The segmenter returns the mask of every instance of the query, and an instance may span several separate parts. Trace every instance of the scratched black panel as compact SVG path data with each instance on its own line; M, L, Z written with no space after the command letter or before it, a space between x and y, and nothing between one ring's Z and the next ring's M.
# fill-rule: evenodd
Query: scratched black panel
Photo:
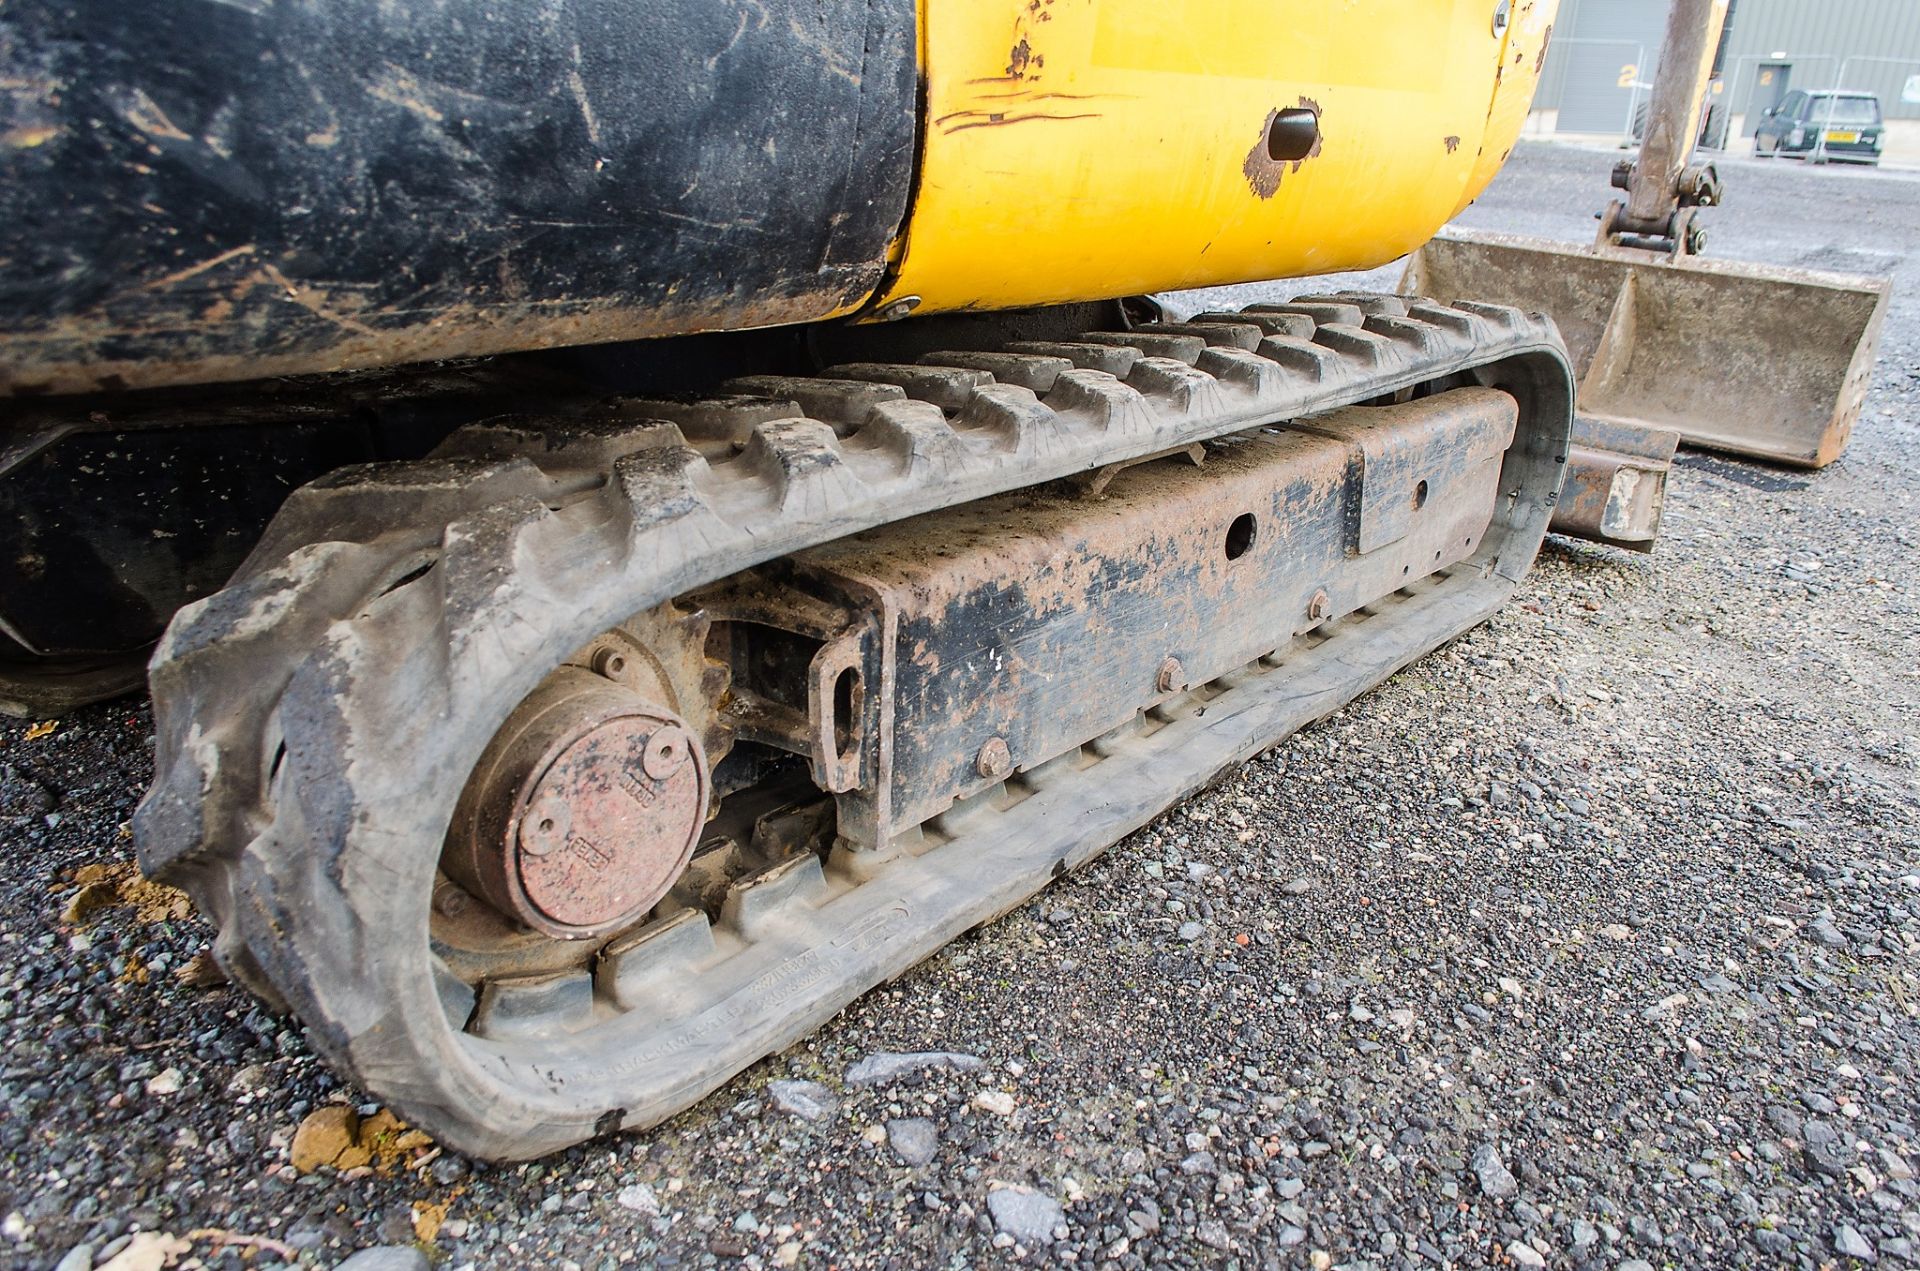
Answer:
M916 76L913 0L323 0L12 0L0 13L0 387L15 393L236 378L806 319L871 289L905 209L912 157Z

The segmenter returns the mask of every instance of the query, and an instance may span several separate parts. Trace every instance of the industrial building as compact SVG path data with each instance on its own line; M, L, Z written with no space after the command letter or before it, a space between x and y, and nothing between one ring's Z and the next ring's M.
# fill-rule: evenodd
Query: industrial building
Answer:
M1793 90L1814 91L1836 87L1877 93L1886 119L1886 162L1920 165L1920 4L1912 0L1736 0L1722 42L1720 71L1711 96L1708 140L1735 153L1750 153L1755 122ZM1641 118L1658 61L1668 6L1668 0L1563 0L1529 126L1530 134L1631 139Z

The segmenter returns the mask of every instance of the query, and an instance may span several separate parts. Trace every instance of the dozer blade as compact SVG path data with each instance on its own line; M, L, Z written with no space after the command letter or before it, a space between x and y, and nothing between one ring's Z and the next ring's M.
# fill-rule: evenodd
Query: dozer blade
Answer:
M1602 424L1676 431L1686 444L1808 468L1822 468L1840 455L1861 407L1890 287L1887 279L1693 257L1672 260L1652 252L1569 244L1545 239L1449 229L1412 255L1400 289L1445 300L1471 298L1549 313L1566 341L1579 382L1577 413Z
M1573 423L1566 480L1549 526L1553 532L1589 539L1640 552L1650 552L1660 532L1668 473L1680 438L1678 432L1623 425L1576 415Z

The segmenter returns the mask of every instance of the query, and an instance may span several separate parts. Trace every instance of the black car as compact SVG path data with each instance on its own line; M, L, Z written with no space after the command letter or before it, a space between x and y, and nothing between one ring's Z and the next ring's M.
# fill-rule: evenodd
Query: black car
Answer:
M1878 96L1865 92L1792 92L1788 93L1778 106L1763 115L1754 134L1756 156L1797 155L1817 163L1831 160L1879 164L1882 145L1883 120Z

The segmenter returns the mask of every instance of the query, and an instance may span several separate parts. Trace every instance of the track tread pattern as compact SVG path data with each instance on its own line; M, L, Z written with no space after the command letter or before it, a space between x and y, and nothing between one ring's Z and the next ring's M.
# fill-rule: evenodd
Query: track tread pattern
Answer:
M1219 332L1090 333L1077 343L1016 344L957 366L846 366L843 378L743 376L702 401L617 400L590 418L523 416L480 421L458 431L428 460L347 469L297 491L231 584L177 616L152 663L158 742L155 785L135 817L142 868L188 889L219 928L218 956L239 979L302 1015L321 1053L449 1143L480 1155L523 1155L587 1136L561 1091L528 1091L463 1051L444 1023L424 945L425 913L440 833L468 769L509 708L565 653L636 612L760 562L880 524L1249 428L1362 401L1508 359L1565 355L1547 320L1496 306L1404 304L1344 295L1206 318ZM393 950L419 932L418 955Z

